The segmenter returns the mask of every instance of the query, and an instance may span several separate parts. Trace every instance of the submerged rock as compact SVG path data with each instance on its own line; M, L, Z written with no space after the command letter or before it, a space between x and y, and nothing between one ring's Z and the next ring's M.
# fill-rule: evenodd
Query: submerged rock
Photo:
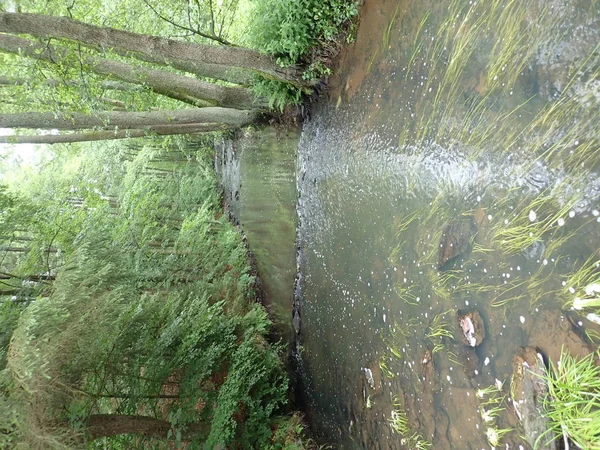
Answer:
M379 366L378 360L372 362L365 367L362 368L368 387L376 394L380 393L382 388L381 379L381 370Z
M459 312L458 322L463 342L467 345L473 347L480 345L485 338L485 326L480 314L477 310L475 310L464 313Z
M569 312L565 312L558 309L544 309L536 313L527 344L528 346L540 349L549 360L554 361L559 361L563 347L573 356L581 358L593 352L593 349L588 342L586 336L578 325L574 317Z
M522 250L523 255L530 261L537 261L542 258L545 251L545 244L541 241L535 241L530 245Z
M472 239L478 230L473 217L468 218L452 220L445 226L440 241L438 264L439 270L446 270L452 267L456 261L460 257L464 258L468 256L471 251L472 245Z
M512 380L513 404L516 414L523 426L523 434L528 443L537 450L556 450L553 433L549 432L549 422L543 413L543 402L548 393L548 388L542 376L547 372L542 355L535 349L531 347L526 347L518 352L513 359L513 376Z

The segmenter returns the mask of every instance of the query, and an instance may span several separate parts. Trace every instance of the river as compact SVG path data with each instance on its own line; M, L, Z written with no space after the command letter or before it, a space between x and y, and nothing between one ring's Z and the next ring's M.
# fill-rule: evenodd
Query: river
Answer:
M572 311L571 301L597 280L600 242L599 109L600 5L597 1L395 1L366 0L355 43L344 53L326 99L314 106L311 120L304 124L298 152L299 284L301 327L297 354L307 411L323 442L345 449L484 449L496 443L504 448L530 448L512 406L511 387L516 358L525 346L537 349L548 361L558 362L563 344L573 355L582 356L597 348L598 326L586 318L586 311ZM463 338L465 318L472 320L483 336Z
M542 355L545 365L559 363L562 349L579 358L597 349L600 339L599 317L573 308L573 299L586 297L586 287L599 280L600 242L600 149L597 125L600 121L600 2L593 0L529 0L449 1L365 0L355 42L346 49L330 82L327 96L316 102L298 140L269 138L243 152L242 165L230 174L230 186L241 185L240 198L252 199L258 211L241 220L252 250L263 255L266 285L280 285L279 298L287 331L296 334L294 356L299 378L298 390L318 442L342 449L481 449L493 447L529 449L541 432L521 423L515 393L529 351ZM291 290L297 265L295 308L292 328ZM286 192L283 198L268 192L274 185ZM269 248L281 253L280 262L272 261ZM297 199L297 243L293 240ZM235 200L237 188L228 193Z

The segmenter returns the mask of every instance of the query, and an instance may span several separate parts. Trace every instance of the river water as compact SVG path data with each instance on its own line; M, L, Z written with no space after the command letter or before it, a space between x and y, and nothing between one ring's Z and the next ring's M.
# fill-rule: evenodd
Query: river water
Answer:
M223 139L216 143L215 167L224 189L224 202L234 221L239 224L247 239L248 247L253 254L256 267L260 276L262 298L276 324L276 337L288 342L293 338L291 319L294 280L296 275L296 174L295 170L299 137L299 130L289 130L284 134L271 129L259 131L247 131L233 139Z
M573 298L585 296L585 287L599 279L600 218L599 138L600 108L600 1L559 0L419 1L368 0L363 4L356 42L344 53L326 99L316 104L300 138L297 164L299 273L296 292L299 309L296 357L307 415L321 442L345 449L438 449L531 448L511 401L511 379L518 377L515 356L526 346L534 348L549 362L557 363L562 347L579 357L598 347L599 329L588 312L571 309Z

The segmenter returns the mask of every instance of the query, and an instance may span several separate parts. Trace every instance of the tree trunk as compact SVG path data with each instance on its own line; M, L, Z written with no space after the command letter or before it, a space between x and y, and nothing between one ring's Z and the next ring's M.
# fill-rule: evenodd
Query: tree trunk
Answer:
M234 128L238 128L252 123L256 116L256 112L214 107L176 110L141 112L125 112L119 111L99 112L92 114L88 114L77 112L71 112L56 114L52 112L32 112L9 114L0 114L0 127L9 128L76 130L89 129L97 127L106 130L120 129L121 130L138 129L146 127L192 124L223 124Z
M109 80L101 83L100 88L107 90L130 91L139 91L143 90L143 87L139 85L118 82ZM0 86L20 86L28 84L29 80L22 78L11 78L3 76L0 76ZM43 84L52 87L57 87L62 84L60 81L48 78L44 80ZM70 86L75 86L79 85L75 81L65 82Z
M190 61L205 64L214 64L234 68L242 68L282 81L301 82L297 70L280 68L273 58L246 48L221 46L213 46L179 41L153 36L133 33L106 27L98 27L68 18L34 14L0 13L0 32L18 34L27 34L41 38L62 38L75 41L96 48L111 48L154 56L162 59L169 64L175 61Z
M211 123L202 124L190 123L191 124L177 125L153 126L141 129L98 131L62 134L28 135L16 135L0 136L0 143L25 144L49 144L83 142L106 140L123 139L144 137L156 135L169 135L192 134L214 131L222 131L228 129L226 125Z
M21 291L21 289L19 288L14 288L16 289L0 290L0 296L17 296Z
M167 439L172 428L170 422L145 416L102 414L90 415L85 424L85 431L88 439L93 440L103 437L109 437L124 434L133 434L162 439ZM208 425L204 423L194 423L188 425L181 435L181 439L185 441L202 434L207 434L210 429ZM173 440L175 437L175 433L171 433Z
M156 55L139 53L133 54L131 52L112 49L118 54L125 57L164 66L169 66L181 71L186 72L202 77L220 80L244 86L251 86L253 79L253 74L251 71L214 64L207 64L194 61L182 61L178 60L172 61L168 61Z
M95 73L100 75L134 84L143 85L156 93L197 106L220 106L241 109L250 109L254 107L266 107L267 103L266 99L255 99L251 91L245 88L220 86L176 73L142 67L136 67L123 62L96 57L83 57L81 63ZM11 53L56 64L61 64L68 60L70 51L66 48L42 44L18 37L0 34L0 51Z
M33 281L38 282L51 281L55 281L55 276L51 275L41 275L33 274L21 275L13 274L5 272L0 272L0 280L7 280L12 278L17 279L24 281Z

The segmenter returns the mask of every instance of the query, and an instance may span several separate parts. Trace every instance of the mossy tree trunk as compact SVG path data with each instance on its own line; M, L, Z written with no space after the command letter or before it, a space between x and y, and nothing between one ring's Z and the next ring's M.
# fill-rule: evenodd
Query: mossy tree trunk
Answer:
M89 114L77 112L58 113L48 112L30 112L10 114L0 114L0 126L7 128L50 129L67 130L80 130L89 129L116 130L141 129L145 127L194 124L221 124L233 128L238 128L252 123L257 117L257 112L215 107L207 108L193 108L177 110L141 112L133 112L111 111Z
M245 69L264 76L286 82L300 83L302 81L297 70L281 68L272 57L246 48L239 47L206 45L180 41L124 31L106 27L99 27L68 18L36 14L0 13L0 32L15 34L26 34L39 38L58 38L70 40L94 48L102 48L130 52L133 58L137 54L146 55L165 64L171 64L175 62L189 62L214 65L230 68L238 68Z

